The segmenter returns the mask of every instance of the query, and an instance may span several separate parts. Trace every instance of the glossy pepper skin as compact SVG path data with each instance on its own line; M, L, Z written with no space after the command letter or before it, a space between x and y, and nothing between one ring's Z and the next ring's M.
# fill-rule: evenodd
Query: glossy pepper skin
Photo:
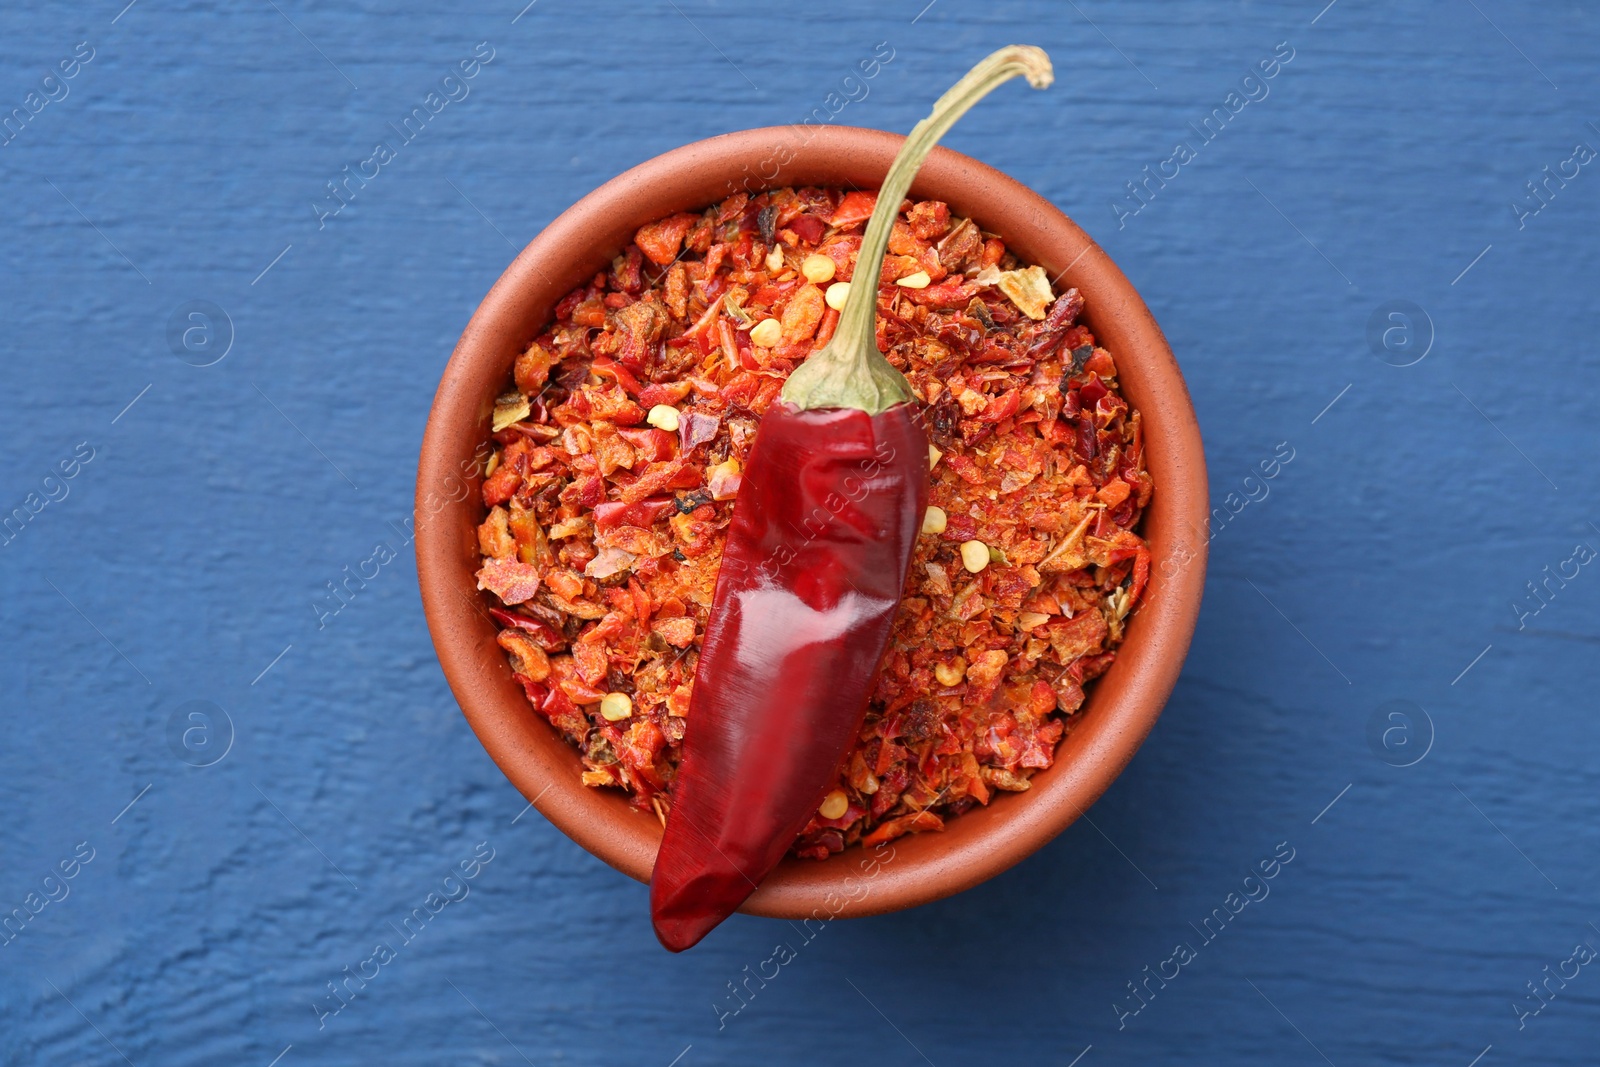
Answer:
M673 803L651 882L651 913L658 939L672 952L689 948L740 906L785 854L836 779L839 764L860 728L900 599L928 498L928 445L915 405L902 402L875 415L853 408L803 410L780 399L764 415L736 501L695 678Z
M697 668L671 809L651 882L652 919L658 937L668 950L684 951L736 910L774 868L818 807L859 730L900 599L928 499L928 449L916 393L877 348L874 324L881 287L859 283L851 288L831 339L796 368L762 419L734 508ZM1042 89L1053 77L1048 55L1034 46L1006 46L988 56L936 101L932 113L911 131L884 180L857 254L856 277L877 279L895 217L916 171L944 131L992 88L1017 75Z

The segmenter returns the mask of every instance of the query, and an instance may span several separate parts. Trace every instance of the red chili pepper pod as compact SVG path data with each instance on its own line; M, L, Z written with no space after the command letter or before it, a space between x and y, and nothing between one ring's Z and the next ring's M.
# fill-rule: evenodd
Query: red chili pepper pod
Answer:
M928 497L928 447L912 388L875 345L878 286L858 282L850 290L831 337L796 369L764 416L737 495L698 664L672 802L651 882L652 919L659 940L672 952L691 947L741 905L774 868L821 803L861 725L898 606ZM857 255L856 278L877 279L898 207L922 161L945 130L985 93L1017 74L1042 89L1053 77L1047 55L1031 46L1009 46L990 55L940 98L929 117L913 128L883 183ZM741 348L727 319L717 324L729 356Z
M876 415L850 408L803 410L779 400L764 415L735 506L693 688L673 803L651 885L652 918L661 944L676 952L690 947L741 905L782 857L821 803L862 723L873 681L889 637L927 501L927 440L911 404L899 404Z

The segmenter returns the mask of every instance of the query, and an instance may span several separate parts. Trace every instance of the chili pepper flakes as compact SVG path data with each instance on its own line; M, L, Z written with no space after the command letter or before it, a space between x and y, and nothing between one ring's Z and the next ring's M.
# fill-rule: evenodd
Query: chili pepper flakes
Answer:
M491 593L502 647L532 706L581 752L585 785L623 788L636 808L666 818L692 684L744 458L763 414L795 367L826 344L838 315L800 266L816 254L833 261L831 284L852 281L856 253L877 193L806 187L736 195L699 213L682 213L643 227L613 265L559 302L553 321L515 362L514 389L528 399L528 414L492 434L498 446L482 491L488 515L479 531L481 588ZM943 530L922 534L859 740L838 775L843 814L813 817L791 851L818 860L852 845L944 828L944 820L1005 792L1024 792L1074 722L1089 683L1108 668L1149 578L1150 552L1136 530L1155 486L1143 463L1140 417L1119 393L1114 358L1078 320L1084 301L1075 288L1054 295L1038 271L940 201L903 202L879 284L878 345L923 401L932 462L929 503L945 515ZM631 686L629 716L609 721L600 703L621 681ZM962 564L963 543L988 545L991 562L974 574ZM676 433L654 428L645 417L660 404L677 411ZM775 344L755 345L750 329L776 319ZM924 289L895 284L920 271L932 280Z

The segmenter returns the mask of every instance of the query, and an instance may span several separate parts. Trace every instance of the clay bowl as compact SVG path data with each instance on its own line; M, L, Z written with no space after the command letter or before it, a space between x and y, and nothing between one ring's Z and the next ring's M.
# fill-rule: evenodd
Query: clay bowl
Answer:
M611 262L639 226L678 211L698 210L737 191L806 184L875 188L902 142L900 135L858 128L822 127L805 132L782 126L727 134L669 151L610 180L561 214L519 254L478 306L448 362L430 414L420 457L416 497L416 549L423 606L443 671L473 730L499 767L544 816L593 854L639 881L648 881L662 832L656 817L630 808L619 792L582 786L579 756L529 707L508 666L473 576L478 566L475 527L484 517L474 453L488 438L493 400L509 383L513 360L547 323L556 304L572 287ZM1035 775L1031 791L999 795L990 805L953 818L945 831L900 837L888 862L871 863L855 848L821 862L786 859L747 903L744 912L778 918L875 914L915 906L967 889L1015 865L1064 830L1111 784L1149 733L1180 673L1200 607L1206 560L1207 483L1200 433L1188 393L1168 344L1137 292L1102 249L1049 202L1004 174L955 151L938 147L927 160L912 190L914 198L938 198L1002 237L1025 262L1041 264L1062 290L1075 285L1087 300L1084 319L1116 359L1124 395L1143 415L1148 467L1157 487L1142 529L1154 554L1151 582L1113 667L1094 685L1052 768Z

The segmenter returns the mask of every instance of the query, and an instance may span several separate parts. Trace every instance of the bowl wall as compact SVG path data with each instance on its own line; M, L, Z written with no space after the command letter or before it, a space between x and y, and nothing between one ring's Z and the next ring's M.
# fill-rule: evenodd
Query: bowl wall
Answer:
M684 146L631 169L592 192L555 219L508 267L472 316L446 367L430 414L419 462L415 518L419 580L428 623L445 675L473 730L504 773L547 818L590 852L637 880L648 881L662 829L654 816L631 809L619 792L582 786L578 753L529 707L510 671L474 577L478 564L475 529L485 513L478 490L494 397L508 385L514 359L549 322L554 306L570 289L609 264L641 225L679 210L697 210L735 193L797 184L876 188L904 138L890 133L846 127L777 127L729 134ZM1076 225L1041 196L984 164L949 149L935 148L911 189L916 199L939 199L1001 237L1023 261L1044 266L1059 291L1075 285L1087 301L1082 318L1116 359L1123 394L1144 419L1146 463L1157 486L1141 530L1154 554L1150 584L1112 668L1094 684L1052 767L1035 775L1032 788L951 819L944 832L904 836L877 854L853 848L822 862L786 859L741 910L781 918L867 915L913 906L972 887L1022 860L1072 823L1112 783L1150 731L1177 680L1199 612L1206 563L1208 494L1202 444L1194 411L1174 356L1141 298L1105 253Z

